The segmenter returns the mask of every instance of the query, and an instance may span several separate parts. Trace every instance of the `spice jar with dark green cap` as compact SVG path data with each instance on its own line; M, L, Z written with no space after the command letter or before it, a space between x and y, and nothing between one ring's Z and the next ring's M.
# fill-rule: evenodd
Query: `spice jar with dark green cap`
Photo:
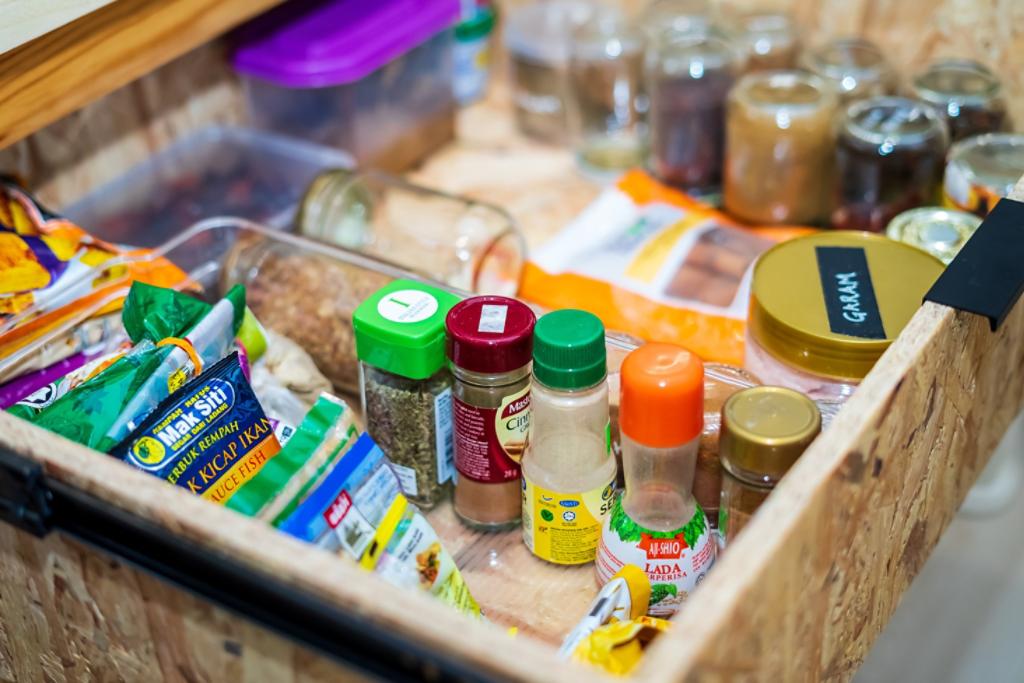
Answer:
M524 542L536 556L553 563L571 565L588 563L595 559L603 523L612 503L617 466L610 447L609 408L606 349L603 324L595 315L579 310L560 310L542 316L535 327L534 348L531 433L523 461L523 520Z
M390 459L407 498L427 510L436 505L446 493L454 472L452 430L452 382L445 356L445 319L448 312L459 300L454 294L429 285L409 280L396 280L373 294L356 309L353 318L357 354L360 361L361 396L368 432Z
M821 416L817 405L804 394L782 387L762 386L745 389L731 396L723 406L721 416L720 457L724 473L719 516L719 530L726 542L732 541L783 476L818 435L821 429Z

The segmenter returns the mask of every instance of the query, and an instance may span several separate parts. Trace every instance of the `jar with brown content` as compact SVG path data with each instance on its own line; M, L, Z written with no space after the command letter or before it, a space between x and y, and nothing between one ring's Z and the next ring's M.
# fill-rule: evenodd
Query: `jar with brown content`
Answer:
M820 78L799 71L769 71L749 74L740 79L728 98L726 117L726 134L723 200L726 211L741 220L754 224L815 224L824 220L827 213L829 179L832 173L834 140L833 122L838 100L833 90Z
M447 353L453 376L453 410L455 467L458 474L454 495L454 512L468 527L485 531L511 529L518 525L521 517L521 459L526 447L530 424L530 400L533 336L536 317L529 307L513 299L497 296L480 296L461 301L450 310L446 319Z
M835 201L831 219L832 226L839 229L881 232L896 215L911 208L935 203L941 185L948 137L946 126L933 108L920 101L899 97L879 97L859 101L849 106L842 120L836 146Z
M746 389L732 395L722 407L720 455L724 471L719 518L719 530L726 544L732 542L780 480L821 431L821 416L816 404L805 395L787 388L764 386Z
M977 135L1005 130L1008 124L1007 107L1000 79L987 67L972 60L951 59L936 62L912 79L912 92L916 97L932 105L946 122L953 142Z

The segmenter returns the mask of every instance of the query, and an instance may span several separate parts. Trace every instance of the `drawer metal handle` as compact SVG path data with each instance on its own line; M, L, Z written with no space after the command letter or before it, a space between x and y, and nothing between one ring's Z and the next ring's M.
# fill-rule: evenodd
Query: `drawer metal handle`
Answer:
M1005 198L1000 200L975 233L926 294L925 300L987 317L993 332L999 328L1024 291L1024 202Z

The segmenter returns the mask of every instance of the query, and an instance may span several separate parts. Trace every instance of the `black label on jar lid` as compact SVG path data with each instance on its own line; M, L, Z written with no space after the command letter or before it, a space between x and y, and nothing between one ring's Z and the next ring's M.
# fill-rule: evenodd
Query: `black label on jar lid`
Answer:
M864 249L856 247L817 246L816 255L824 300L828 315L830 328L833 333L868 339L885 339L886 337Z

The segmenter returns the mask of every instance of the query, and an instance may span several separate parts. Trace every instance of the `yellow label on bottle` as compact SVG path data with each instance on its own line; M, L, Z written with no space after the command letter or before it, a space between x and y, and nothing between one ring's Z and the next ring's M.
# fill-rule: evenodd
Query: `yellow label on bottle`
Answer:
M524 542L537 557L556 564L573 565L584 564L594 561L600 540L602 525L614 502L614 479L610 480L606 485L583 493L559 493L537 486L524 476L522 481L523 521Z

